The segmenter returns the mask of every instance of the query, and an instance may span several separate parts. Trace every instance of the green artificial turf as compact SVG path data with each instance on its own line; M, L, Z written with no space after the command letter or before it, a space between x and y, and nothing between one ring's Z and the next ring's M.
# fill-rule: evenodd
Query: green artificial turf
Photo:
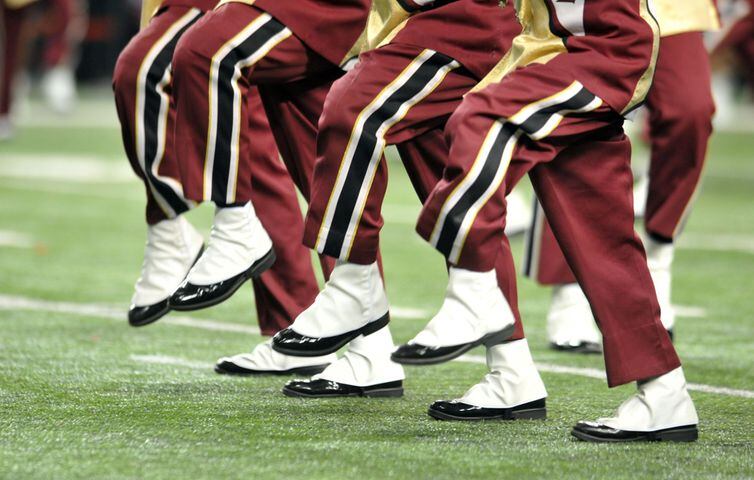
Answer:
M0 247L0 306L10 298L100 305L122 310L123 317L10 307L0 307L0 478L151 478L313 478L682 478L751 478L754 474L754 398L699 392L693 393L701 419L699 442L692 444L591 445L571 440L568 429L578 420L609 415L632 390L630 386L609 390L604 381L571 374L543 372L549 393L547 421L469 423L436 422L426 415L426 407L435 399L459 396L485 373L484 365L458 362L433 367L407 368L406 395L400 399L301 400L284 397L279 391L286 377L230 378L213 374L212 363L220 356L249 350L262 339L258 335L206 330L163 321L143 329L128 328L124 315L140 266L145 233L141 185L123 175L125 161L107 98L95 96L84 105L90 117L102 116L101 126L66 121L23 128L16 140L0 145L0 231L21 232L33 240L32 248ZM677 344L689 382L754 391L754 229L753 135L719 133L712 143L704 187L676 255L674 303L701 309L705 315L678 319ZM382 240L388 294L393 305L425 312L427 318L395 318L392 327L396 343L411 339L441 302L446 277L443 259L420 240L412 228L419 205L400 164L392 160ZM556 353L547 348L544 327L549 291L521 278L520 303L532 351L537 362L574 367L602 368L602 357ZM83 157L119 172L111 182L29 178L4 174L10 163L27 162L31 172L44 167L51 158L59 163ZM251 288L246 286L227 303L189 316L229 324L256 325ZM212 210L206 205L188 216L206 233ZM179 363L144 363L143 356L179 359ZM523 243L515 238L513 247L519 259ZM736 246L721 250L721 240Z

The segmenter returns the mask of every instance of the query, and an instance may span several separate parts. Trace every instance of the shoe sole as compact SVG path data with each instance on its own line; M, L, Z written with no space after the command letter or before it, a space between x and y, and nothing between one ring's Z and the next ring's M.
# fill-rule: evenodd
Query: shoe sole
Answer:
M208 301L196 304L188 305L174 305L170 304L171 309L177 311L195 311L211 307L219 304L225 301L235 294L244 283L249 280L258 277L271 267L275 263L276 257L274 249L270 249L267 254L253 264L243 275L236 284L226 291L223 295Z
M281 371L279 370L275 371L271 370L263 371L262 370L256 371L251 370L243 371L236 371L236 372L225 370L216 366L214 368L215 373L223 375L244 377L257 376L276 376L299 375L309 376L318 374L325 370L329 364L324 364L305 367L295 368Z
M527 420L541 420L546 419L546 408L539 408L535 409L528 409L510 412L508 415L500 414L502 415L479 417L464 417L451 415L441 412L432 409L428 410L428 415L437 420L456 421L489 421L487 420L498 421Z
M299 350L282 347L273 342L272 347L276 352L291 356L306 357L312 357L328 355L336 352L359 336L362 335L367 336L377 332L389 324L390 317L389 312L377 320L373 321L362 327L356 330L342 334L346 336L343 339L332 347L326 349L314 350Z
M659 441L682 442L695 442L698 438L698 427L681 427L663 430L655 432L647 432L645 435L628 439L623 439L595 436L573 428L570 434L579 440L584 441L598 443L619 443L638 442Z
M307 398L345 398L354 397L377 398L398 398L403 396L404 390L402 387L396 388L377 389L368 391L349 393L350 394L306 394L284 387L283 386L282 393L288 397Z
M393 362L405 365L433 365L447 362L459 357L476 347L483 345L490 347L503 343L513 335L515 329L515 325L510 325L502 330L485 335L478 340L461 346L456 350L441 356L429 358L403 358L390 356Z

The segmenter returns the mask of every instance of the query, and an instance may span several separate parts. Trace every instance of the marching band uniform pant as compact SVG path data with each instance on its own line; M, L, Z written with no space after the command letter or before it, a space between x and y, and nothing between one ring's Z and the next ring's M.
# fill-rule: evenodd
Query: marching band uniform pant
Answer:
M387 165L382 153L386 145L395 143L420 200L424 201L440 179L448 156L448 148L441 133L445 122L477 80L451 58L428 49L392 43L361 55L358 64L347 75L335 82L327 98L319 127L317 142L317 161L312 182L313 190L306 222L304 243L322 254L360 264L369 264L375 261L379 248L379 233L383 224L381 209L387 184ZM496 268L501 289L510 302L517 320L514 340L524 337L516 302L515 270L507 239L500 237L495 247L495 255L489 269Z
M709 58L700 31L662 37L653 85L647 98L651 152L649 175L649 187L644 221L646 233L656 241L670 243L676 238L683 226L694 200L705 162L708 141L712 131L712 118L715 109L711 91ZM564 284L576 281L553 235L547 220L538 207L528 239L524 265L525 273L542 284Z
M114 74L114 89L126 153L135 172L145 184L147 197L146 215L149 225L176 216L189 210L195 203L185 198L179 174L179 156L174 145L175 108L171 101L171 62L177 41L202 15L201 10L181 7L169 7L156 16L145 29L132 40L120 56ZM318 289L308 250L300 244L303 221L294 186L286 169L280 161L257 91L251 91L246 101L250 106L244 119L246 123L240 134L254 136L255 142L239 156L239 183L233 203L253 202L260 219L270 235L276 250L277 260L271 269L253 282L260 328L263 334L270 335L288 326L316 297Z
M8 115L12 106L13 80L18 67L19 56L21 48L19 43L21 38L24 20L27 14L28 8L11 9L6 6L3 1L0 5L0 119Z
M332 82L344 72L310 49L286 27L262 10L242 3L228 3L209 12L179 40L173 59L173 96L176 106L175 145L185 197L195 202L210 201L220 204L236 202L245 168L241 158L244 152L257 150L268 139L252 131L244 135L240 126L244 118L261 114L260 104L244 101L257 88L262 94L265 110L278 147L292 179L305 199L309 201L311 176L314 166L314 148L318 121L326 94ZM334 265L335 260L319 257L326 279ZM295 246L302 248L299 237ZM253 188L255 171L251 175Z
M622 118L569 74L551 65L534 64L510 73L500 82L468 95L445 127L451 155L442 180L429 196L419 220L417 231L458 267L485 272L495 263L500 239L504 238L506 195L527 172L570 266L590 301L603 336L605 361L609 385L614 386L658 376L677 368L680 363L667 333L660 322L660 311L642 245L633 228L632 177L630 166L630 144L622 129Z

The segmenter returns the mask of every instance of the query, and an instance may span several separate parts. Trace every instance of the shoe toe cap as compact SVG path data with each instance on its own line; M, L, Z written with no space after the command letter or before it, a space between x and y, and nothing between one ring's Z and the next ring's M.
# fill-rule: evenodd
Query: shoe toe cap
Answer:
M154 322L169 312L170 308L167 299L154 304L145 306L137 306L133 305L129 308L128 315L128 320L130 325L136 327L144 326Z

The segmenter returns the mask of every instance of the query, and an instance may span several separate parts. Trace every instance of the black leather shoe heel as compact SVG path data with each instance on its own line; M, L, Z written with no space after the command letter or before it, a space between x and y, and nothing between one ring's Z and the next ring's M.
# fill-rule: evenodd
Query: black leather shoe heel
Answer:
M311 337L300 334L289 328L280 331L273 337L272 344L272 348L277 352L288 355L308 357L313 356L321 356L334 353L357 337L363 335L367 336L380 330L389 324L389 313L386 313L384 316L362 327L343 334L329 337Z
M466 421L501 420L546 419L546 408L545 399L541 399L510 408L489 408L476 406L456 401L436 401L428 408L428 414L432 417L439 420Z
M169 299L169 306L175 311L192 311L207 308L221 303L229 298L240 288L243 283L252 278L257 278L274 264L276 257L273 249L258 260L247 270L228 279L209 285L195 285L185 281Z
M509 338L514 333L515 325L510 325L502 330L488 334L475 341L457 345L445 347L430 347L419 344L405 344L400 346L391 356L391 360L397 363L407 365L430 365L442 363L452 360L462 355L472 349L478 346L483 345L490 347L502 343Z
M140 327L148 325L158 320L171 311L168 302L168 298L155 304L144 306L131 306L128 312L128 321L131 326L136 327Z
M389 382L366 387L354 386L323 379L315 380L294 380L287 383L282 390L283 394L290 397L321 398L358 397L385 398L397 398L403 395L402 381Z
M622 442L655 441L692 442L698 440L698 429L696 425L691 425L676 427L650 432L643 432L615 429L611 427L593 422L579 422L573 428L571 432L572 436L582 441L595 442L604 442L615 443Z

